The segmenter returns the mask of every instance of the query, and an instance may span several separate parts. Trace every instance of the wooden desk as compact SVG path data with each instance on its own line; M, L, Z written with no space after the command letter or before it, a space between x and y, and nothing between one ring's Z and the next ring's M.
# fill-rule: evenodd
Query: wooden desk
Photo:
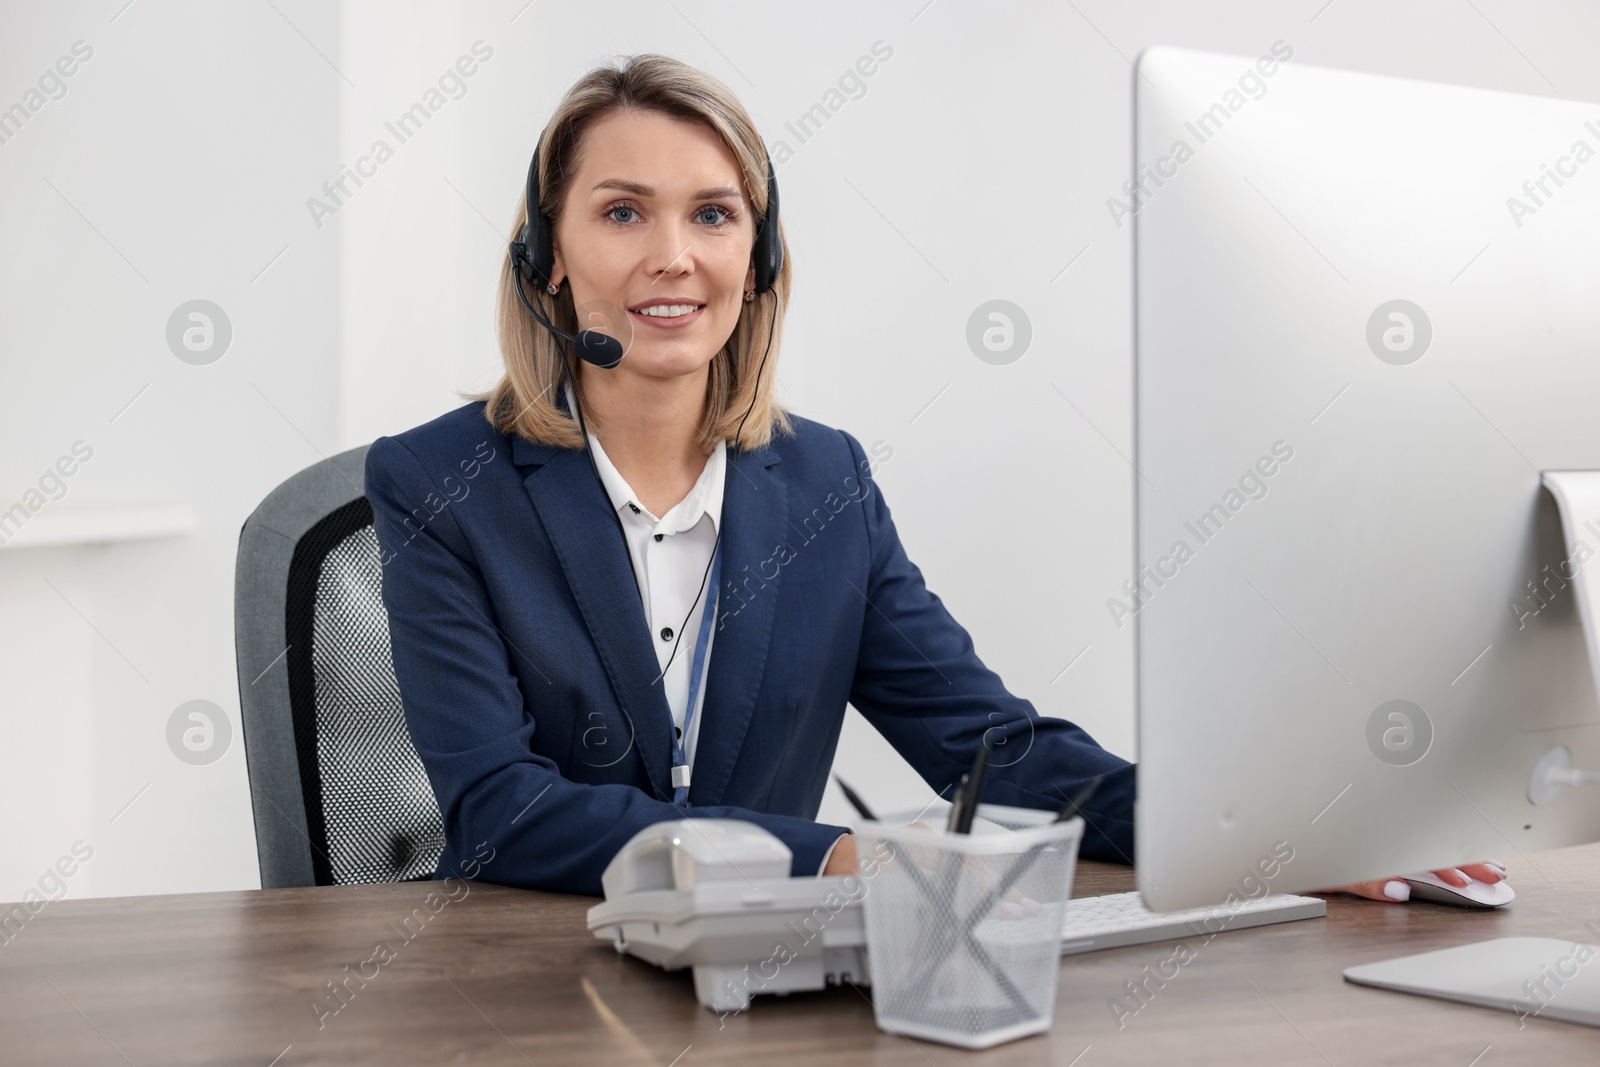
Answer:
M1600 1054L1600 1030L1498 1012L1352 986L1340 978L1346 965L1509 934L1596 939L1582 924L1600 920L1600 845L1507 859L1519 897L1508 911L1484 912L1330 898L1326 919L1224 933L1205 946L1121 1029L1107 1004L1142 968L1170 957L1175 941L1064 959L1053 1031L978 1054L879 1032L865 992L849 987L782 998L758 997L749 1013L721 1018L696 1004L688 971L668 975L591 938L583 923L590 900L478 884L403 932L396 929L438 886L425 884L255 891L58 902L47 905L0 952L0 1061L7 1065L86 1065L292 1067L311 1064L472 1065L828 1063L922 1066L960 1063L1051 1064L1424 1064L1594 1063ZM317 1019L326 984L370 958L379 940L397 947L339 1012ZM1085 862L1078 871L1079 896L1132 888L1130 870Z

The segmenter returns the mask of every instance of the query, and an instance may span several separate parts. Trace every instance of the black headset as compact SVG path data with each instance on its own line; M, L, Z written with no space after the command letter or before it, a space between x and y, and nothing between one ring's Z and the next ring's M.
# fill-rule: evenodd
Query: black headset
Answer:
M594 329L582 329L576 336L559 329L529 301L522 284L523 277L543 288L549 285L554 264L553 226L540 209L539 148L537 144L528 171L526 190L526 223L508 249L517 296L531 317L557 338L568 380L573 383L576 412L591 467L604 495L605 487L590 449L581 403L577 399L575 370L560 343L563 339L573 344L582 360L605 369L617 367L625 353L620 340ZM765 152L768 199L766 216L758 224L752 252L756 294L771 291L783 267L784 249L779 230L779 199L775 174L769 155ZM712 563L708 562L699 592L675 638L670 656L657 681L662 679L675 658L678 643L703 594ZM619 514L612 512L637 589L639 583ZM770 351L778 305L774 299L767 345L757 371L757 384ZM737 441L755 404L756 392L734 436ZM719 521L712 556L714 562L720 543L722 525ZM726 460L733 461L731 450Z

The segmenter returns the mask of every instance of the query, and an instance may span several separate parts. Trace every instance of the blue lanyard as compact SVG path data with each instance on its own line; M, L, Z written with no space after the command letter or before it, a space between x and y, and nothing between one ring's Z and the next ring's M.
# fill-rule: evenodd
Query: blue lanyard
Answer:
M701 621L692 663L682 735L673 734L673 764L674 804L686 807L690 776L686 753L686 745L695 712L697 698L702 681L712 623L718 599L720 568L720 539L711 565L710 590Z

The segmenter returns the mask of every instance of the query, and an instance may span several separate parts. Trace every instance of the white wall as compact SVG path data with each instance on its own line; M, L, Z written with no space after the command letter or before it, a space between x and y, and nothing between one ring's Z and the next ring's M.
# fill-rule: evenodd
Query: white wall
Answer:
M34 527L89 501L168 501L191 505L196 522L189 536L94 547L0 548L0 899L17 900L78 839L94 852L67 884L71 896L230 888L257 884L232 639L232 568L240 525L270 487L338 445L339 245L303 229L304 198L335 162L342 81L300 34L338 56L338 10L295 0L266 4L111 2L6 6L0 10L0 108L10 108L79 40L93 53L65 82L67 95L42 105L0 149L0 509L8 509L79 439L94 453L66 482L67 494L27 518ZM232 321L233 342L222 358L204 367L181 362L166 345L167 317L195 297L216 302ZM192 698L213 701L232 719L232 742L220 760L202 767L182 763L166 746L166 720Z
M1129 229L1115 227L1105 205L1128 174L1131 58L1154 42L1257 55L1282 38L1298 62L1597 101L1600 77L1589 57L1600 10L1559 0L1216 2L817 3L776 8L727 2L377 4L170 4L109 2L0 12L0 106L8 106L75 39L91 42L96 55L0 155L0 508L78 438L93 439L97 455L70 483L74 496L192 501L200 529L187 539L98 549L0 550L1 803L9 816L0 859L0 898L16 895L78 836L97 844L72 894L173 891L257 884L241 747L207 768L182 765L165 748L165 717L182 701L202 696L238 716L231 633L232 554L241 520L272 485L317 457L429 419L496 377L492 285L534 140L563 90L604 57L654 49L713 72L739 94L766 136L795 150L778 168L797 282L779 379L795 410L896 449L879 476L910 554L1013 691L1083 725L1109 748L1133 757L1130 628L1116 629L1104 604L1131 570ZM494 53L410 140L318 225L306 205L480 39ZM222 304L235 323L234 349L212 367L188 367L167 352L162 329L174 306L199 295ZM927 790L854 714L837 765L887 807L918 801ZM993 297L1021 304L1035 327L1031 351L1009 367L980 363L964 342L968 314ZM894 53L805 145L784 130L881 39ZM847 811L830 789L821 817L842 820ZM152 385L113 425L108 419L147 381ZM151 787L112 825L108 818L147 782Z

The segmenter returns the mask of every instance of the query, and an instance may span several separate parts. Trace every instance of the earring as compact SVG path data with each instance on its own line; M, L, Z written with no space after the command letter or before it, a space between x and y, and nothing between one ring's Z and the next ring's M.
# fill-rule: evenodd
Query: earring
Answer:
M753 289L744 292L744 301L748 303L753 301L756 295Z
M558 295L560 288L558 283L551 283L547 285L547 291L551 296Z

